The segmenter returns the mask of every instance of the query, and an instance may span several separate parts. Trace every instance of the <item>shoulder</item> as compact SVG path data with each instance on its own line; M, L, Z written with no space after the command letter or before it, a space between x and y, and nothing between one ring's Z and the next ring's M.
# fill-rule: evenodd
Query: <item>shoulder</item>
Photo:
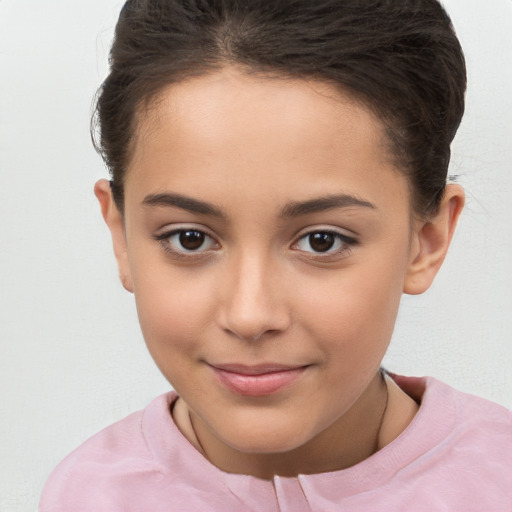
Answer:
M505 471L509 478L510 489L512 489L512 412L503 406L483 398L456 390L442 383L435 382L436 393L444 393L453 405L454 413L453 427L448 439L460 448L464 446L464 451L467 455L471 455L476 466L482 472L488 468L488 475L494 474L499 480L499 468Z
M421 408L430 415L443 414L454 417L457 423L470 424L483 421L491 424L502 425L507 429L512 428L512 411L498 404L484 398L457 390L447 384L432 377L406 377L390 373L389 374L402 390L416 401L421 404Z
M426 492L425 502L439 501L433 509L445 510L440 503L452 503L452 509L477 510L506 510L512 502L512 413L504 407L483 398L459 391L431 377L416 379L393 376L398 385L407 393L411 393L422 401L419 410L405 437L404 442L410 441L409 452L414 455L404 468L403 476L418 498ZM435 496L429 493L435 491Z
M442 414L447 412L448 408L453 409L454 419L454 430L456 431L462 428L470 430L477 427L479 431L493 429L496 433L501 432L512 441L512 412L506 408L498 404L484 398L457 390L448 385L433 378L425 377L426 387L426 397L430 403L429 411L433 414Z
M512 464L512 450L504 454L503 448L508 447L512 448L512 412L506 408L489 400L457 390L450 386L432 377L412 378L393 375L391 376L400 387L421 405L415 421L423 425L428 425L431 430L442 432L444 436L438 440L446 441L470 442L474 449L490 450L494 447L501 455L510 455L507 463Z
M146 409L134 413L97 433L69 454L53 471L45 484L40 503L40 511L85 510L108 510L109 505L102 502L106 495L115 496L114 489L125 490L135 481L139 480L142 475L159 473L159 466L153 455L147 440L147 434L144 427L145 416L151 415L154 422L152 429L165 429L165 418L172 422L169 410L169 405L176 393L168 393L158 397L150 403ZM111 492L105 494L104 490L107 486ZM88 504L86 509L82 508L86 502Z

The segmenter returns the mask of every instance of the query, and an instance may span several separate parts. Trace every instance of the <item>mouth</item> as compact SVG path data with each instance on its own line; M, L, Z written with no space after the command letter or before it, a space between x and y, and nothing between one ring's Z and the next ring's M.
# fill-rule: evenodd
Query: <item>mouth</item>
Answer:
M303 374L310 365L300 366L291 366L276 364L267 364L250 366L237 364L210 364L211 367L220 383L231 391L237 394L247 396L267 396L278 392L297 381Z

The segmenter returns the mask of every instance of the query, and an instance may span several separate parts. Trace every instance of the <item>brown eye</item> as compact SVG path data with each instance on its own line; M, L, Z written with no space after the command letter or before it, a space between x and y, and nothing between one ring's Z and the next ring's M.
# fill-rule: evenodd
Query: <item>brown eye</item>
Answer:
M180 232L179 237L179 243L185 250L190 251L194 251L200 248L204 244L206 237L205 233L199 231L193 230L188 230Z
M155 236L155 239L160 242L165 251L176 256L184 257L203 254L220 248L220 244L216 240L206 233L197 229L188 229L177 229L160 234Z
M311 231L303 235L296 243L293 248L299 250L304 253L308 253L318 258L324 255L327 257L341 256L347 252L354 246L358 244L357 240L342 233L334 231L327 231L319 230L317 231Z
M309 239L308 241L311 248L316 252L325 252L332 248L336 241L336 237L334 234L326 232L317 232L309 235Z

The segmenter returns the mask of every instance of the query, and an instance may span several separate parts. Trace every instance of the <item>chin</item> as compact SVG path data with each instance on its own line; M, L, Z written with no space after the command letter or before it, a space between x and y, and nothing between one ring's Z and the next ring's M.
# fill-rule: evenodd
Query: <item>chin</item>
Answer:
M278 430L265 428L256 430L244 428L239 428L234 432L229 433L223 441L232 448L242 453L251 454L273 454L290 452L308 442L309 438L299 434L300 430L296 428L292 428L288 425L286 428Z

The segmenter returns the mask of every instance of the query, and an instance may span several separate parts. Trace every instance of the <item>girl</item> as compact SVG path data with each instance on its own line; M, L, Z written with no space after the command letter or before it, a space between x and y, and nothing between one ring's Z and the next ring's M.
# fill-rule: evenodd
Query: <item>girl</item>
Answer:
M122 285L135 296L141 326L150 354L175 391L157 398L147 407L97 434L65 459L51 475L41 498L40 511L262 511L351 510L355 511L504 510L512 509L512 417L503 407L456 391L433 379L412 379L386 373L380 366L392 334L402 293L419 294L428 289L443 261L465 199L460 186L446 183L451 144L464 111L465 61L448 16L436 0L260 0L128 0L121 13L111 54L111 71L98 94L97 113L100 135L97 145L111 171L112 181L99 180L94 189L112 238Z

